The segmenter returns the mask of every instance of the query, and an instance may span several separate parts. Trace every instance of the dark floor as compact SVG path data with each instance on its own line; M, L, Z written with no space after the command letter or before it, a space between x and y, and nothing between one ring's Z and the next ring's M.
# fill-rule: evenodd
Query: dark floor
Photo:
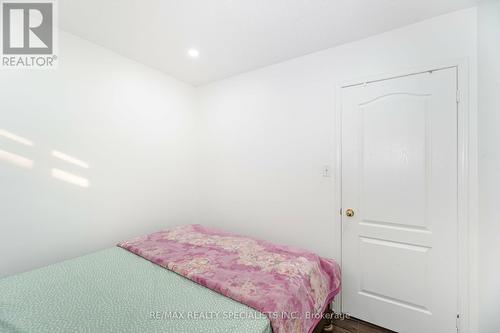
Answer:
M392 333L394 332L376 326L368 323L357 320L358 319L350 318L352 319L334 320L333 323L333 329L329 331L327 327L324 328L323 332L344 333Z

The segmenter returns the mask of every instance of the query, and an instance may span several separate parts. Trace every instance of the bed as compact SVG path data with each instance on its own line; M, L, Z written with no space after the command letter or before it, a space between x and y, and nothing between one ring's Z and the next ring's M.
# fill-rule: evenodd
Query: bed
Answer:
M182 269L175 272L177 266L164 269L168 266L134 252L131 244L137 247L146 239L151 242L151 235L118 244L122 247L115 247L88 255L18 275L0 279L0 332L45 332L49 333L64 332L161 332L183 333L200 332L268 333L273 332L273 318L261 311L256 310L254 304L248 302L252 307L234 299L239 297L228 297L230 288L215 291L202 285L205 280L195 278L203 275L182 275ZM289 329L285 330L275 326L274 332L294 331Z
M64 332L212 332L271 333L269 319L259 315L257 311L189 280L118 247L109 249L15 276L0 279L0 332L45 332L49 333ZM231 313L254 313L256 319L222 320L191 320L179 318L167 319L168 311L186 315L190 312L207 313L215 310Z

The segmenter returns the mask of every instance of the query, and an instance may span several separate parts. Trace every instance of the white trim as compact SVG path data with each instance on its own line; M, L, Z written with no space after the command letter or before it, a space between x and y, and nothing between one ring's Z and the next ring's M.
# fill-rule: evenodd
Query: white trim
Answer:
M457 86L461 93L461 100L458 104L458 191L458 265L459 272L458 281L458 310L460 314L460 332L476 332L476 316L473 314L476 308L475 302L472 302L471 288L474 278L476 261L473 255L475 246L474 236L477 229L477 218L476 214L478 205L477 194L478 175L477 170L477 129L476 125L477 115L477 109L471 105L470 92L470 83L468 59L459 59L437 64L399 71L391 74L383 74L345 82L336 86L335 127L336 134L335 139L336 172L335 199L335 240L337 256L342 267L342 222L340 213L342 198L341 170L342 166L341 153L342 146L341 137L342 126L341 121L342 99L342 89L346 87L411 75L447 68L457 68ZM340 293L334 303L334 311L342 313L342 293Z
M336 244L335 252L338 263L342 268L342 222L341 218L342 200L342 150L342 130L341 121L342 95L342 86L338 86L335 93L336 100L335 113L334 117L335 121L334 129L336 134L334 146L335 150L334 154L335 156L335 197L335 204L334 202L335 216L334 231L336 236L334 244ZM337 313L342 313L342 290L335 298L332 309Z

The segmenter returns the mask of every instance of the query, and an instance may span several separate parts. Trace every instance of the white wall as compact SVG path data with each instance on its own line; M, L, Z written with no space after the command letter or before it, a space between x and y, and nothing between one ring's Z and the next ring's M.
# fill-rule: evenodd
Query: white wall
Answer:
M272 240L292 244L313 250L325 256L336 257L334 231L334 219L337 212L334 208L334 192L336 179L321 177L323 165L335 165L334 145L335 135L334 125L335 91L336 84L357 78L432 64L466 57L470 61L472 82L475 89L476 47L476 8L449 14L363 40L302 57L205 86L199 89L200 127L200 166L201 172L200 221ZM475 90L472 88L472 105L475 105Z
M479 131L479 175L480 181L479 194L480 212L479 235L479 256L480 260L479 273L480 302L479 311L480 333L493 333L500 332L500 317L498 313L500 305L500 266L498 265L500 256L500 135L499 127L500 121L500 0L480 2L478 14L478 51Z
M193 130L194 88L62 31L59 36L59 69L49 71L0 71L0 128L33 141L34 147L22 145L0 136L0 150L22 155L34 161L33 169L20 168L0 158L0 276L16 273L111 246L120 240L175 224L192 222L196 213L193 208L194 187ZM89 178L90 188L82 188L51 178L50 168L58 168ZM49 155L53 148L88 162L91 167L87 170L57 160Z

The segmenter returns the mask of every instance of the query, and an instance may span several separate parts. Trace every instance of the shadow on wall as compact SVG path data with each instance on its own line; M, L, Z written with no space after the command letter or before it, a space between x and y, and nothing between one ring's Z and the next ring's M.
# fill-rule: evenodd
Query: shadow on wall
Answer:
M56 168L52 168L50 171L50 175L55 179L77 186L84 188L88 188L90 184L89 180L81 176ZM0 162L8 163L22 168L30 170L34 168L35 164L34 160L16 153L6 151L0 148ZM52 157L73 165L77 166L83 169L89 169L88 163L64 153L53 149L50 153ZM33 141L3 129L0 129L0 138L6 139L12 142L33 148L35 145Z

